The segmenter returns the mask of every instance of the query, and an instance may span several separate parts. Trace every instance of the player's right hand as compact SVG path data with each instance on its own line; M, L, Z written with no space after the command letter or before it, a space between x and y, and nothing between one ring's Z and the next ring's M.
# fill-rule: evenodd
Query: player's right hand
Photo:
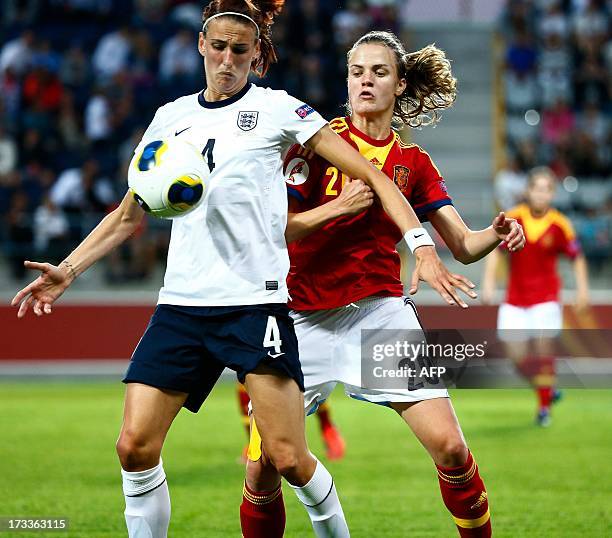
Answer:
M345 216L351 216L356 215L368 209L373 203L374 195L371 189L362 181L358 179L354 180L347 178L340 194L335 201L340 215Z
M17 314L18 318L23 318L31 305L32 309L37 316L41 316L52 312L52 304L60 297L70 284L72 280L63 265L60 267L45 263L25 261L24 266L29 269L37 270L41 271L40 276L16 294L11 302L11 306L20 306Z

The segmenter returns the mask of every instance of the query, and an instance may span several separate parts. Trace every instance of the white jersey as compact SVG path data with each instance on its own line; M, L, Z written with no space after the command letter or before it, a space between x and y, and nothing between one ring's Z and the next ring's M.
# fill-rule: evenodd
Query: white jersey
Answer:
M208 187L202 204L192 212L173 221L164 284L159 293L158 304L202 306L246 305L268 303L285 303L288 298L286 278L290 266L284 234L287 222L287 194L282 168L283 156L293 143L304 144L327 123L310 107L283 92L248 84L243 90L231 98L216 102L205 102L202 93L182 97L159 108L139 147L157 139L180 136L202 150L205 165L210 171Z

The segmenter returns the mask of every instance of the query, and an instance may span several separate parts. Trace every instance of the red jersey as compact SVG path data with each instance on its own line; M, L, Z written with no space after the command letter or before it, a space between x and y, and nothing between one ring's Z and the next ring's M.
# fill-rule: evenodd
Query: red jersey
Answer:
M370 296L402 296L403 287L400 277L400 258L395 246L402 238L401 232L385 212L380 204L376 203L366 211L356 216L338 218L305 238L288 245L291 264L287 282L291 299L288 305L295 310L313 310L337 308ZM393 130L385 140L375 140L355 128L348 118L339 118L330 122L331 128L393 181L408 200L421 220L427 220L427 214L451 202L442 177L428 154L415 144L405 144ZM302 212L311 209L333 200L339 195L347 178L328 162L307 149L297 145L291 148L285 160L285 174L289 195L298 199Z
M581 251L572 225L568 218L555 209L550 209L541 217L534 217L526 204L522 204L507 212L508 217L516 218L523 227L526 239L525 248L516 252L509 252L509 279L506 302L516 306L525 307L540 303L559 300L559 292L561 285L561 280L557 270L557 260L559 255L564 254L573 260Z

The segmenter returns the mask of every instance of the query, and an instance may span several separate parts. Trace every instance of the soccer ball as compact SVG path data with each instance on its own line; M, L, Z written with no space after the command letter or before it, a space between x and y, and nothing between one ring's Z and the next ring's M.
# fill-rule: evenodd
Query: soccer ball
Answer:
M202 156L195 146L184 140L177 138L152 141L136 152L130 164L128 172L128 186L135 200L147 213L159 218L172 218L184 215L195 209L203 199L206 186L207 177Z

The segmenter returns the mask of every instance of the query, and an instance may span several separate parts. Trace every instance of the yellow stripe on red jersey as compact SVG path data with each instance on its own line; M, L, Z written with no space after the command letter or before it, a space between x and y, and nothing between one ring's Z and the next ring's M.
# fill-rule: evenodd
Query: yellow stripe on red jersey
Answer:
M506 302L518 306L528 306L550 301L558 301L561 282L557 269L557 258L562 254L572 259L580 253L580 247L573 227L569 219L556 209L550 209L542 217L535 217L526 204L522 204L506 212L509 217L516 218L523 227L526 239L526 245L521 251L509 253L510 259L510 267L508 288Z
M290 306L297 310L309 310L335 308L371 295L401 296L404 291L400 278L400 258L394 246L401 240L401 232L387 216L380 204L376 204L367 211L357 216L336 219L304 239L289 245L291 265L288 284L292 299ZM385 140L373 139L355 128L348 118L336 118L330 122L330 127L394 182L410 203L421 220L426 220L428 213L451 203L442 176L427 153L415 144L405 145L393 130ZM339 196L347 179L345 175L319 156L306 156L302 148L294 146L285 158L285 174L289 195L299 200L301 210L305 211L323 205Z

